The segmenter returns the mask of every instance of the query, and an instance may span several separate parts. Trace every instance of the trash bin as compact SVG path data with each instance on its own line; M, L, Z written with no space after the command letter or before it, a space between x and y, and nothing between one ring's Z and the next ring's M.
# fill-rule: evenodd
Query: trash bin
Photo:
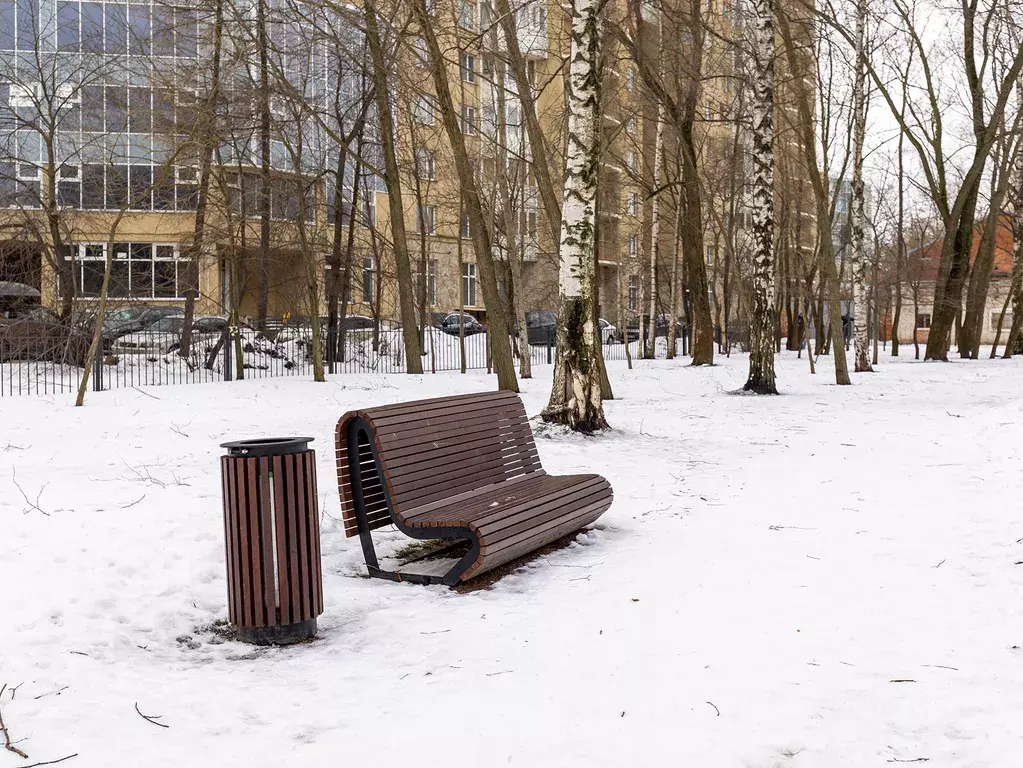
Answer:
M307 447L313 438L295 437L233 441L220 445L229 452L221 458L226 547L229 619L241 641L262 645L285 645L308 639L316 634L317 618L323 611L315 452Z

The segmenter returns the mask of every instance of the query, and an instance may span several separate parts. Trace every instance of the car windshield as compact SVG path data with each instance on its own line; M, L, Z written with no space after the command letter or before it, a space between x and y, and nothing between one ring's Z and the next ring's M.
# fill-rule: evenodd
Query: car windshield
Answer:
M179 317L168 317L160 320L149 327L146 331L165 333L180 333L183 327L183 319Z
M140 310L133 308L125 308L106 313L106 320L114 322L125 321L133 319L141 314Z

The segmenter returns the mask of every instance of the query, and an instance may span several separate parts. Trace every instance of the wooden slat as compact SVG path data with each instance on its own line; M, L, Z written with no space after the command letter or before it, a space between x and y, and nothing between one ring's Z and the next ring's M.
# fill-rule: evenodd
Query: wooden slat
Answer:
M408 490L414 495L431 486L440 485L455 487L463 485L475 477L492 477L497 481L504 479L510 475L524 473L531 463L527 463L517 454L496 450L483 456L482 460L473 464L471 474L456 462L450 462L440 467L432 467L416 472L405 473L397 480L392 479L391 488L393 494L401 495ZM409 498L403 496L404 504L409 505Z
M468 434L481 426L493 430L506 424L511 425L528 424L524 413L517 413L511 409L482 408L470 414L452 414L442 419L418 419L384 428L374 429L384 451L393 447L412 446L460 434Z
M311 546L313 607L314 616L323 613L322 574L319 521L318 488L316 466L316 454L313 449L302 455L306 462L306 475L308 479L309 497L308 502Z
M590 494L580 491L560 499L555 503L540 504L521 511L518 515L491 522L488 526L478 528L480 534L481 548L488 552L495 548L501 548L509 541L516 541L521 534L540 530L547 524L572 517L578 509L588 508L592 504L601 503L610 498L605 489L591 489Z
M291 456L293 469L295 474L296 506L298 529L298 555L301 590L301 600L300 604L303 618L313 616L310 586L310 571L311 565L310 558L311 548L308 535L307 505L306 501L308 492L304 467L304 456L300 454Z
M243 625L249 627L255 626L254 621L254 611L251 598L252 594L251 555L248 516L248 499L245 460L240 458L236 463L236 470L238 477L238 517L239 551L242 555L239 578Z
M249 598L252 605L254 626L267 627L267 622L262 595L263 571L261 564L259 537L259 508L257 470L258 459L254 458L245 458L246 489L246 502L245 511L247 526L248 545L250 550L250 589Z
M414 513L405 516L407 521L419 525L467 525L479 514L485 514L492 509L501 510L502 499L506 507L509 499L515 499L514 503L528 503L539 494L552 493L571 484L573 481L563 476L550 476L543 473L535 477L528 475L515 480L505 481L474 491L470 491L450 499L442 499L424 508L417 508Z
M273 523L271 492L269 475L270 461L268 457L260 457L258 461L259 498L260 516L260 527L262 547L262 568L264 588L263 594L267 618L267 625L272 626L279 623L277 608L277 598L274 581L273 566L273 539L272 535Z
M283 461L281 456L274 456L272 462L274 477L274 493L277 554L277 569L278 591L280 606L280 621L285 624L292 623L292 606L290 588L290 579L286 524L283 512L285 508L285 474Z
M239 583L238 572L239 565L235 554L238 550L237 543L236 523L237 515L237 502L235 468L235 462L226 456L221 458L226 493L225 508L225 521L227 549L228 597L228 609L230 622L236 624L240 621L238 598L236 591Z
M492 537L504 528L514 525L532 515L539 515L549 509L563 508L569 509L584 497L605 492L606 483L598 475L581 481L578 476L570 476L572 480L556 488L547 489L541 488L529 498L525 498L512 505L505 505L492 512L486 509L471 515L467 522L479 530L487 530Z
M590 513L611 501L610 497L590 497L586 504L576 507L570 507L553 516L548 516L538 521L533 525L517 528L513 535L500 537L498 541L487 545L485 549L481 546L481 554L485 559L502 551L530 541L543 539L544 543L554 540L557 536L550 536L551 531L560 530L564 526L586 517Z
M287 533L288 539L289 587L293 621L302 609L301 579L299 573L299 557L298 553L299 537L297 516L293 514L288 517ZM286 481L285 499L292 510L297 509L295 473L293 467L295 455L288 455L284 457L284 474Z

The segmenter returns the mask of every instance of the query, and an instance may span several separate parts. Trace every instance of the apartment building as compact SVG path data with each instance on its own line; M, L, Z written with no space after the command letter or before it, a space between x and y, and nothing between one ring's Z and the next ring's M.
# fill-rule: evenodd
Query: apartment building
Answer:
M0 279L18 279L41 288L45 303L56 307L69 289L86 305L99 292L107 254L113 248L110 294L115 301L181 304L190 288L198 291L199 312L257 314L262 293L269 316L312 314L311 282L318 286L315 311L325 312L324 286L333 249L343 252L350 278L348 313L396 317L397 292L375 107L368 105L361 142L351 134L370 90L366 47L355 21L330 20L289 2L267 6L268 63L260 70L258 6L227 3L216 136L201 252L194 249L202 112L211 88L211 6L179 7L159 1L0 0ZM447 76L486 208L493 214L493 240L502 296L513 292L521 310L557 307L557 251L539 201L530 148L491 2L428 3L447 58ZM428 313L465 309L485 319L487 310L450 148L437 108L426 44L413 33L390 40L392 96L407 238L417 290ZM645 309L650 299L651 224L657 112L634 66L608 35L605 69L605 160L601 174L597 256L600 312L615 323ZM560 4L536 0L515 9L518 37L534 87L552 175L559 184L565 119L563 65L569 51L568 20ZM743 79L735 56L720 39L741 29L741 17L726 0L707 0L705 15L722 35L706 35L697 128L702 162L712 176L735 139ZM704 215L708 272L721 270L723 221L743 223L743 207L728 190L708 184L715 215ZM659 311L668 311L675 224L674 194L662 194L656 302ZM642 36L645 47L671 46L652 12ZM358 147L362 161L339 151L343 137ZM264 137L260 124L264 100L272 130ZM503 215L502 168L512 213ZM393 19L408 10L380 8ZM673 147L673 134L666 129L662 142ZM509 280L517 262L520 280Z

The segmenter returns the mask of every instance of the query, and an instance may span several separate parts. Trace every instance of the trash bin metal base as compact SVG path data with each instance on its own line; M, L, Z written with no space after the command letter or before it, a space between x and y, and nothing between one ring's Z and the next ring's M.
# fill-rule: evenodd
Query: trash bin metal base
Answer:
M317 619L313 618L305 621L287 625L249 628L241 627L236 627L236 636L238 640L251 644L267 646L272 645L284 646L299 643L313 638L317 630Z

